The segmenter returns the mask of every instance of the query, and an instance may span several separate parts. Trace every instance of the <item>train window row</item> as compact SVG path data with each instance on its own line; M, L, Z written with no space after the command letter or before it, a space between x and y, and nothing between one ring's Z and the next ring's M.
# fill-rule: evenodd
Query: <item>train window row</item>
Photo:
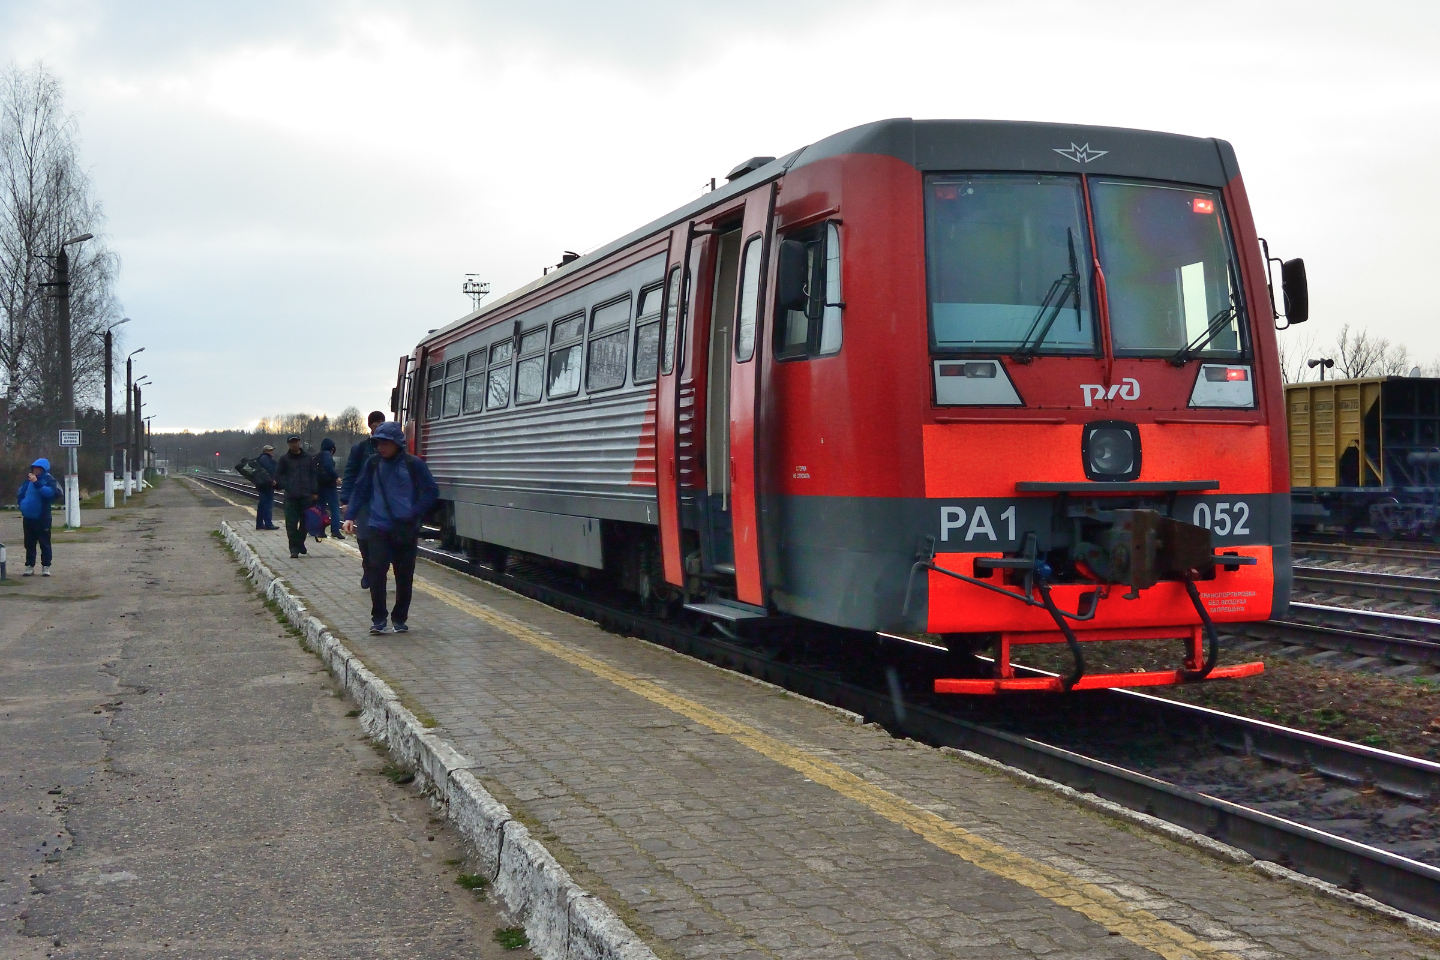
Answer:
M661 317L664 306L664 284L658 283L640 289L631 349L631 318L636 299L628 292L591 308L587 334L586 311L579 311L511 337L460 357L432 365L428 370L427 419L434 420L539 403L543 398L564 399L579 395L582 377L586 393L604 392L624 386L628 372L634 385L652 382L658 376Z

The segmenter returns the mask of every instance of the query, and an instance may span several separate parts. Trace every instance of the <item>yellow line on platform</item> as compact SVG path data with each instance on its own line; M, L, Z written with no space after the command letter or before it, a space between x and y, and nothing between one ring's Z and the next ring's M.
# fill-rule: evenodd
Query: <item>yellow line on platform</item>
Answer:
M1237 956L1209 943L1096 885L985 839L826 760L784 742L753 727L546 636L515 619L418 576L415 588L532 646L696 722L859 803L872 812L915 833L938 848L1029 889L1048 900L1075 911L1136 944L1170 960L1239 960ZM358 553L352 545L331 542L338 549Z

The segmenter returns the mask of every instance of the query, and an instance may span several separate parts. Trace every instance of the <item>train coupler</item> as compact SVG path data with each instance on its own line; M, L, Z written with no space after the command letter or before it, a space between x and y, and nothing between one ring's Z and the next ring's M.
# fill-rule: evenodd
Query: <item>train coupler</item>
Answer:
M1052 643L1070 643L1070 638L1058 631L1001 633L995 660L995 677L968 679L935 679L934 692L944 694L997 694L1009 692L1060 692L1099 689L1175 685L1202 679L1235 679L1257 675L1265 671L1262 661L1217 667L1206 653L1207 631L1200 624L1172 627L1071 630L1076 645L1088 642L1181 639L1187 641L1187 657L1181 669L1116 673L1083 673L1078 677L1065 678L1027 670L1028 676L1018 676L1011 658L1011 647Z

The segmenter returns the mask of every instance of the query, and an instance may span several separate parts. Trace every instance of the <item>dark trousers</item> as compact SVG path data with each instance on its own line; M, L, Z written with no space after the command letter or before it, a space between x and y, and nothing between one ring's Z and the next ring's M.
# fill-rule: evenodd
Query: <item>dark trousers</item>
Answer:
M37 519L22 518L25 554L25 566L34 567L36 559L36 548L39 547L42 565L49 567L52 562L51 523L50 517L45 516ZM410 565L413 572L413 558Z
M272 487L257 487L258 497L256 516L256 529L266 529L274 526L272 512L274 500L274 492Z
M395 604L389 615L392 622L407 623L417 555L417 538L414 533L397 535L389 532L370 531L363 540L365 567L372 599L372 622L381 623L387 618L387 572L393 564L395 575Z
M321 488L319 492L319 503L331 518L331 533L337 536L341 534L341 525L343 521L339 506L339 493L337 488Z
M305 543L307 536L304 523L304 512L309 505L309 498L287 496L284 501L284 524L290 551L291 553L306 552Z

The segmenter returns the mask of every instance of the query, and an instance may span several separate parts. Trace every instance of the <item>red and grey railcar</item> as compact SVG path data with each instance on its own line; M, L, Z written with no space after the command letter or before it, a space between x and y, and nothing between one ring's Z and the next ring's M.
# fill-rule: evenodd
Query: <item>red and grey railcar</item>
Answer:
M896 636L939 635L951 646L993 642L998 654L994 678L936 681L941 693L1173 683L1257 672L1260 665L1216 666L1213 623L1264 620L1285 610L1290 584L1286 425L1267 271L1232 148L1226 142L1135 130L1033 123L896 119L853 128L779 158L757 157L735 168L723 187L427 336L399 367L395 412L441 484L446 534L473 550L509 549L603 571L640 594L723 622L783 615ZM1082 648L1090 640L1188 640L1178 669L1131 674L1084 674ZM1008 652L1022 643L1068 643L1075 670L1061 679L1016 677ZM1286 264L1287 296L1303 301L1303 264Z

